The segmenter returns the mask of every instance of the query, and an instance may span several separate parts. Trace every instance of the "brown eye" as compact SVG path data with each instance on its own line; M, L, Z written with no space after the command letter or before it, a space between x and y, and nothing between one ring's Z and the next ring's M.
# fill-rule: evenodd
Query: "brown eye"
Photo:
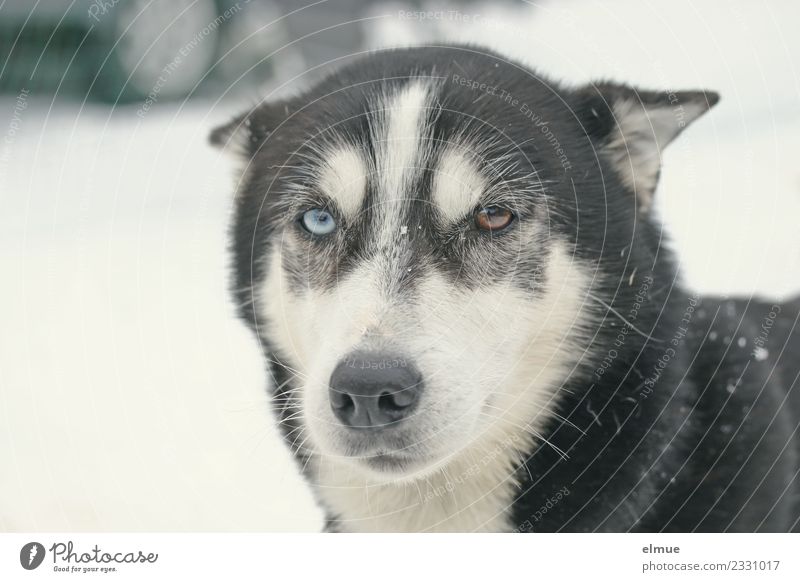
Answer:
M507 227L512 223L514 216L513 212L508 209L497 206L491 206L481 209L475 213L475 223L478 228L482 230L493 231L498 231Z

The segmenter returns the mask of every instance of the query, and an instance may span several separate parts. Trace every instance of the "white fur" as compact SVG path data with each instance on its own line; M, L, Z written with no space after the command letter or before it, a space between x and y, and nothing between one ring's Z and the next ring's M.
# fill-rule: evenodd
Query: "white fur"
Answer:
M493 285L474 291L457 291L435 272L427 274L419 294L424 300L417 308L396 304L390 310L380 290L381 265L367 263L332 292L296 297L283 292L283 275L276 249L264 294L271 300L264 303L267 319L273 322L269 336L306 378L303 385L304 421L314 452L312 485L325 505L345 521L342 528L352 531L502 531L509 528L506 513L515 492L515 484L509 477L511 468L522 452L532 450L530 433L540 432L557 397L558 388L579 358L587 320L585 294L590 282L588 267L574 262L561 245L554 242L548 262L548 284L536 298L514 288ZM420 403L416 442L409 450L433 457L429 465L401 478L376 474L341 454L337 447L339 427L327 401L327 379L336 363L366 336L390 337L416 362L426 379L425 399Z
M443 153L435 174L432 193L433 200L437 209L447 221L454 222L462 218L474 209L486 187L485 180L477 169L473 160L462 150L452 147Z
M378 133L375 137L377 153L377 166L375 170L380 183L380 201L377 215L382 226L377 242L381 248L394 244L402 226L398 221L404 214L403 210L414 193L409 191L409 186L413 179L420 174L422 162L428 147L425 122L430 105L429 101L430 89L424 80L414 80L401 89L398 94L386 96L378 106L383 113L383 126L375 129Z
M350 145L338 148L323 156L325 163L320 173L319 182L321 190L335 202L344 214L350 218L356 217L363 203L366 194L367 180L367 174L366 165L361 154Z

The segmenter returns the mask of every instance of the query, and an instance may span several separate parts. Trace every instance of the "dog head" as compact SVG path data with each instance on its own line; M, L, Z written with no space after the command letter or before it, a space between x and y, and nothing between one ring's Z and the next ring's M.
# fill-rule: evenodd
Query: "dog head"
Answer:
M465 47L385 51L352 63L297 97L259 105L212 133L212 143L237 151L243 160L234 225L235 291L242 314L260 337L274 369L281 372L276 400L289 440L299 452L349 466L378 479L401 479L426 474L469 448L505 442L513 449L528 449L556 413L560 387L580 374L609 325L608 308L614 303L630 259L641 262L657 253L658 233L650 214L663 148L718 99L707 92L655 93L607 83L568 90L501 56Z

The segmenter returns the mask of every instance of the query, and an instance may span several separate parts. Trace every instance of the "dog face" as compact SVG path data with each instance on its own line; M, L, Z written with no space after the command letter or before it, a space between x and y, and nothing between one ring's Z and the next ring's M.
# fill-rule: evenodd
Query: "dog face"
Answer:
M545 440L546 426L557 414L559 387L594 362L593 346L602 339L614 290L625 273L618 258L626 252L647 257L651 201L660 165L659 151L717 98L701 92L678 94L679 112L671 96L604 84L569 91L493 54L453 47L383 52L346 67L302 96L260 106L214 132L212 142L238 147L245 160L233 229L237 296L243 316L257 332L272 363L286 373L275 399L290 441L298 452L333 465L342 464L375 480L399 480L425 475L460 456L502 445L515 455Z

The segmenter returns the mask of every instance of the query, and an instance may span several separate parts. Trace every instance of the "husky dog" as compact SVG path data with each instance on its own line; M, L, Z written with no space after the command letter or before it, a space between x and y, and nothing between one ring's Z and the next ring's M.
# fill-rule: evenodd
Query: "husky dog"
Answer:
M298 96L256 106L212 133L211 142L237 152L243 163L232 228L235 297L241 315L261 342L273 383L270 388L279 425L326 516L328 531L788 531L798 529L800 451L798 447L800 335L796 330L800 300L783 302L700 297L686 289L653 208L662 149L717 102L719 96L709 91L655 92L606 82L569 89L497 54L466 45L381 51L351 62Z

